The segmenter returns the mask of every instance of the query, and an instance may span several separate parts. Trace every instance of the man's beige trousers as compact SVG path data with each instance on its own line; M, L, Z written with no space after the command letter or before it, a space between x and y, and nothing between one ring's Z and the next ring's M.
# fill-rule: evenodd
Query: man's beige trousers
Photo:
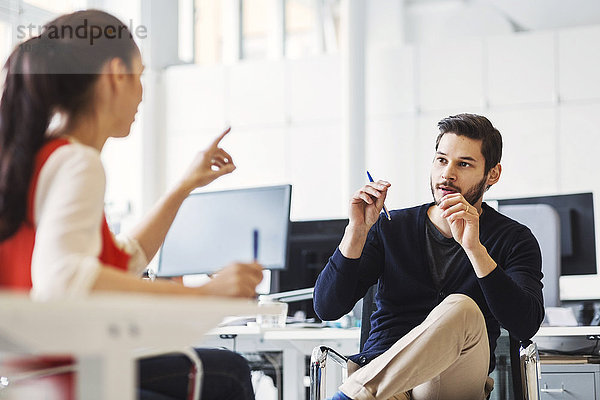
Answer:
M460 294L452 294L430 312L424 321L399 340L388 350L352 374L339 388L342 392L353 399L362 400L412 399L417 400L483 400L490 390L494 382L488 377L489 359L489 345L484 317L476 303L470 297ZM354 369L349 365L350 372Z

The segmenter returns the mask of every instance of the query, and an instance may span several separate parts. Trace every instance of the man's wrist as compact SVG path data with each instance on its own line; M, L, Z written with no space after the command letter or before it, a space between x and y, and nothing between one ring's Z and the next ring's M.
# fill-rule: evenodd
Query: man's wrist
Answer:
M370 229L370 227L365 224L356 224L350 223L346 226L345 230L345 234L348 234L358 236L362 236L366 237Z
M343 256L347 258L354 259L360 258L369 230L369 228L365 226L349 224L346 228L344 235L340 244L339 249Z
M477 277L482 278L486 276L494 270L497 266L496 262L492 259L487 250L481 243L474 249L470 250L465 249L466 254L471 262Z
M487 249L480 243L479 243L471 249L465 248L464 247L465 252L470 259L472 258L476 258L483 257L488 255Z

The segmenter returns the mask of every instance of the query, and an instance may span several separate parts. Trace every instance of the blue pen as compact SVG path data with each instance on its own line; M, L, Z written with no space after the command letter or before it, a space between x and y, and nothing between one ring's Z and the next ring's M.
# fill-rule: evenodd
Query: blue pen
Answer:
M258 229L254 229L253 232L253 251L254 261L257 262L258 260L258 248L259 234Z
M391 216L384 203L383 208L383 210L385 214L387 217L387 219L391 221ZM374 180L368 170L367 172L366 170L368 178L370 182L374 182Z

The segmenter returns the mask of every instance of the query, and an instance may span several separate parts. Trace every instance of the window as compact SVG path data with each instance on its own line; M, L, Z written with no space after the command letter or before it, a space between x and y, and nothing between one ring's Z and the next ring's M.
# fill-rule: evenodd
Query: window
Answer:
M26 40L32 36L40 35L43 25L59 15L71 12L77 9L85 7L85 0L23 0L19 2L18 13L16 17L16 21L17 29L13 31L14 36L13 41L14 44Z
M82 8L86 6L86 1L78 0L26 0L24 5L30 5L36 8L50 12L58 15L70 12L76 9Z
M201 64L218 64L222 62L223 48L223 34L222 5L222 1L206 0L195 0L195 15L194 24L195 46L194 54L196 63Z
M286 0L286 56L289 58L300 58L304 56L316 54L317 50L318 35L316 33L317 24L316 11L313 3L299 0Z
M0 58L2 61L2 66L10 53L12 44L12 30L10 24L4 21L0 21Z
M286 0L286 19L285 23L286 29L286 42L285 46L286 50L286 57L294 59L325 53L337 53L339 46L339 40L340 0L315 0L311 1L303 0Z
M197 64L219 64L224 62L224 54L236 54L236 58L250 60L285 57L294 59L321 54L338 53L339 45L340 11L340 0L230 0L226 1L204 0L195 0L194 39L194 59Z
M56 16L65 13L70 12L78 8L85 7L86 0L0 0L0 36L0 54L3 63L4 62L13 46L22 41L39 34L44 24Z
M266 59L269 52L269 29L272 24L272 20L270 17L272 10L269 6L272 0L244 0L242 4L242 59Z

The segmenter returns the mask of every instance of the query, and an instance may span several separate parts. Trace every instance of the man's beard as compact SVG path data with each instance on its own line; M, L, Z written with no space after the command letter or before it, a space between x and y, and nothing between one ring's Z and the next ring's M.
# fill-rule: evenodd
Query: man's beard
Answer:
M481 199L487 188L486 182L487 180L487 176L484 176L481 181L469 189L463 196L468 203L472 205L476 203ZM457 192L462 193L462 190L448 181L443 181L440 185L448 187ZM430 177L430 187L433 198L436 205L440 205L441 198L439 202L435 197L435 189Z

